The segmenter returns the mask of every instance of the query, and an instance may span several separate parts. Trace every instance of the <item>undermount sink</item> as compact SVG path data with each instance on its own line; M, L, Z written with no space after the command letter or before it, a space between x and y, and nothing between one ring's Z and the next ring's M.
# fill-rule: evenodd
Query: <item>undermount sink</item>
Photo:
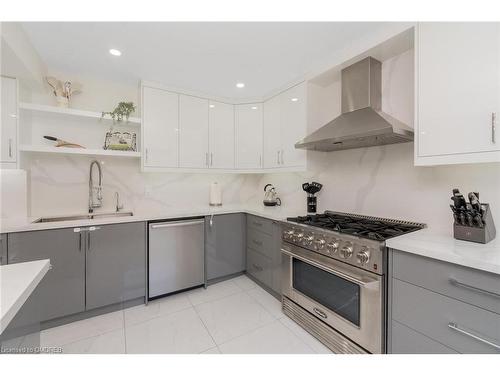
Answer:
M65 221L84 220L104 218L120 217L124 217L133 216L133 212L110 212L106 213L96 213L77 215L64 216L48 217L42 217L32 222L34 223L44 223Z

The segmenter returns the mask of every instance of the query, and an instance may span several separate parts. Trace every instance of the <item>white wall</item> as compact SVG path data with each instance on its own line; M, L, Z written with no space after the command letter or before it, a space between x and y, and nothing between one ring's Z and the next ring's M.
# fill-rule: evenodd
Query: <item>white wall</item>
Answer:
M327 209L332 210L424 222L435 232L452 233L452 217L449 209L451 190L456 187L464 193L472 191L480 191L481 201L492 203L495 222L500 223L500 164L485 164L427 167L413 167L413 143L401 144L325 153L308 151L308 173L279 173L260 176L259 187L272 182L277 188L284 206L293 209L306 209L306 193L301 190L301 183L314 180L323 184L323 189L318 195L319 212ZM413 82L410 74L413 70L413 53L410 51L384 62L382 68L383 109L388 113L413 127ZM340 114L340 82L336 81L327 87L309 85L309 93L313 102L310 107L309 120L310 132Z

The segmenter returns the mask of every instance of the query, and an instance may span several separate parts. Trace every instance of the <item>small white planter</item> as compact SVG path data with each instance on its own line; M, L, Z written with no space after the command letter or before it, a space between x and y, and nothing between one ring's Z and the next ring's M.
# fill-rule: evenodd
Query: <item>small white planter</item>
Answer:
M57 104L59 107L68 108L69 106L69 99L66 97L60 96L56 96Z

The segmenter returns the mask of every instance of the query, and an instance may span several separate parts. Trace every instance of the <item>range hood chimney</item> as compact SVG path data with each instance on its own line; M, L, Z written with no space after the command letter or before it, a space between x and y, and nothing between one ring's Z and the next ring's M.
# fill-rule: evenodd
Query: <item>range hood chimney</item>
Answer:
M343 69L341 73L341 104L342 114L295 144L295 148L322 151L333 151L413 141L413 131L410 127L382 111L381 106L381 62L371 57L368 57Z

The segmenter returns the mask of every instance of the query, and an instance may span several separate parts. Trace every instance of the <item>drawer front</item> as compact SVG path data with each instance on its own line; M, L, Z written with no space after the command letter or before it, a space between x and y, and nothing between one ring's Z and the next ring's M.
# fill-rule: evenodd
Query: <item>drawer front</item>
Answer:
M393 274L395 278L420 286L494 312L500 315L500 276L494 274L476 270L412 254L394 251L393 258Z
M456 354L457 352L448 347L421 334L395 321L392 321L392 348L391 353L394 354Z
M248 230L257 230L265 233L269 235L272 235L272 220L266 219L256 216L252 215L248 215L247 220L247 224Z
M272 287L272 270L271 263L269 259L263 255L251 249L247 249L247 272L254 277L269 287Z
M393 319L461 353L500 353L500 315L430 291L399 280L393 280L392 317ZM451 326L456 325L454 330ZM497 348L492 345L497 345Z
M272 259L273 255L272 250L273 241L272 243L272 236L266 234L257 230L250 229L247 233L247 247L256 251Z

